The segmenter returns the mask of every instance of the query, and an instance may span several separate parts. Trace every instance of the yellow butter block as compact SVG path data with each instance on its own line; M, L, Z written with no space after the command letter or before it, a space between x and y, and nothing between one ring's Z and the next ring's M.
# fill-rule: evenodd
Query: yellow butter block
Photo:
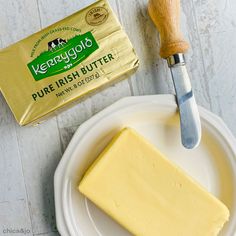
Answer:
M216 236L219 232L229 217L229 211L225 205L208 192L176 166L167 159L154 147L132 129L126 128L121 131L104 150L86 173L79 185L79 191L83 194L134 235L143 236Z

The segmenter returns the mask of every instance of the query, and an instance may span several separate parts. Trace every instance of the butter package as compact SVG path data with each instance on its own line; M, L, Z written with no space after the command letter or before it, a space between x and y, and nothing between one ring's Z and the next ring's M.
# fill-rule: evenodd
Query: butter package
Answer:
M0 82L0 89L16 119L20 125L35 124L55 113L56 110L65 108L89 94L120 79L124 79L138 67L139 61L128 38L106 0L100 0L70 16L50 26L11 46L0 51L0 69L1 73Z

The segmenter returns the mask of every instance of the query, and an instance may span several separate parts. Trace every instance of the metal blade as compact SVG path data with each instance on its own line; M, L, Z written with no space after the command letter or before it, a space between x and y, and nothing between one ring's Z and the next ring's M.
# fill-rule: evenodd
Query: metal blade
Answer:
M173 64L171 65L169 61L169 67L170 67L176 93L178 106L179 106L180 115L181 131L181 135L182 143L185 148L190 149L197 147L200 142L201 138L201 125L199 113L198 109L193 92L192 91L190 80L186 69L184 59L182 63Z

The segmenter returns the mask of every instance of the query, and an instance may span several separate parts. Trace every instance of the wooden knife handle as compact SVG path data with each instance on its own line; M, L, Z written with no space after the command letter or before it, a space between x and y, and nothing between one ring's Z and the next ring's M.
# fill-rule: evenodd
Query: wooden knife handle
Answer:
M160 34L161 41L160 56L163 58L167 58L175 54L180 53L184 53L188 50L189 46L188 42L185 41L182 35L180 28L180 0L149 0L148 11L151 18L158 29Z

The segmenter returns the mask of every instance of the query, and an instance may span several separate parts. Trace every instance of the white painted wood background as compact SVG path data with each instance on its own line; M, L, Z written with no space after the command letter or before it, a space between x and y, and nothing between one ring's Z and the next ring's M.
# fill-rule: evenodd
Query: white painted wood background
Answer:
M3 233L3 229L29 229L31 233L27 235L41 235L50 236L59 235L56 228L55 221L53 187L53 175L65 149L78 126L95 113L124 96L163 93L173 93L173 88L168 69L165 62L160 59L158 55L159 43L156 31L147 14L147 0L109 0L135 47L141 61L139 71L130 79L117 84L90 98L71 109L37 127L19 127L16 123L2 96L0 94L0 235L8 235ZM185 36L191 43L192 47L187 56L189 70L196 98L199 104L219 115L227 124L236 136L236 14L236 0L182 0L182 26ZM94 1L91 0L0 0L0 48L5 47L67 16Z

